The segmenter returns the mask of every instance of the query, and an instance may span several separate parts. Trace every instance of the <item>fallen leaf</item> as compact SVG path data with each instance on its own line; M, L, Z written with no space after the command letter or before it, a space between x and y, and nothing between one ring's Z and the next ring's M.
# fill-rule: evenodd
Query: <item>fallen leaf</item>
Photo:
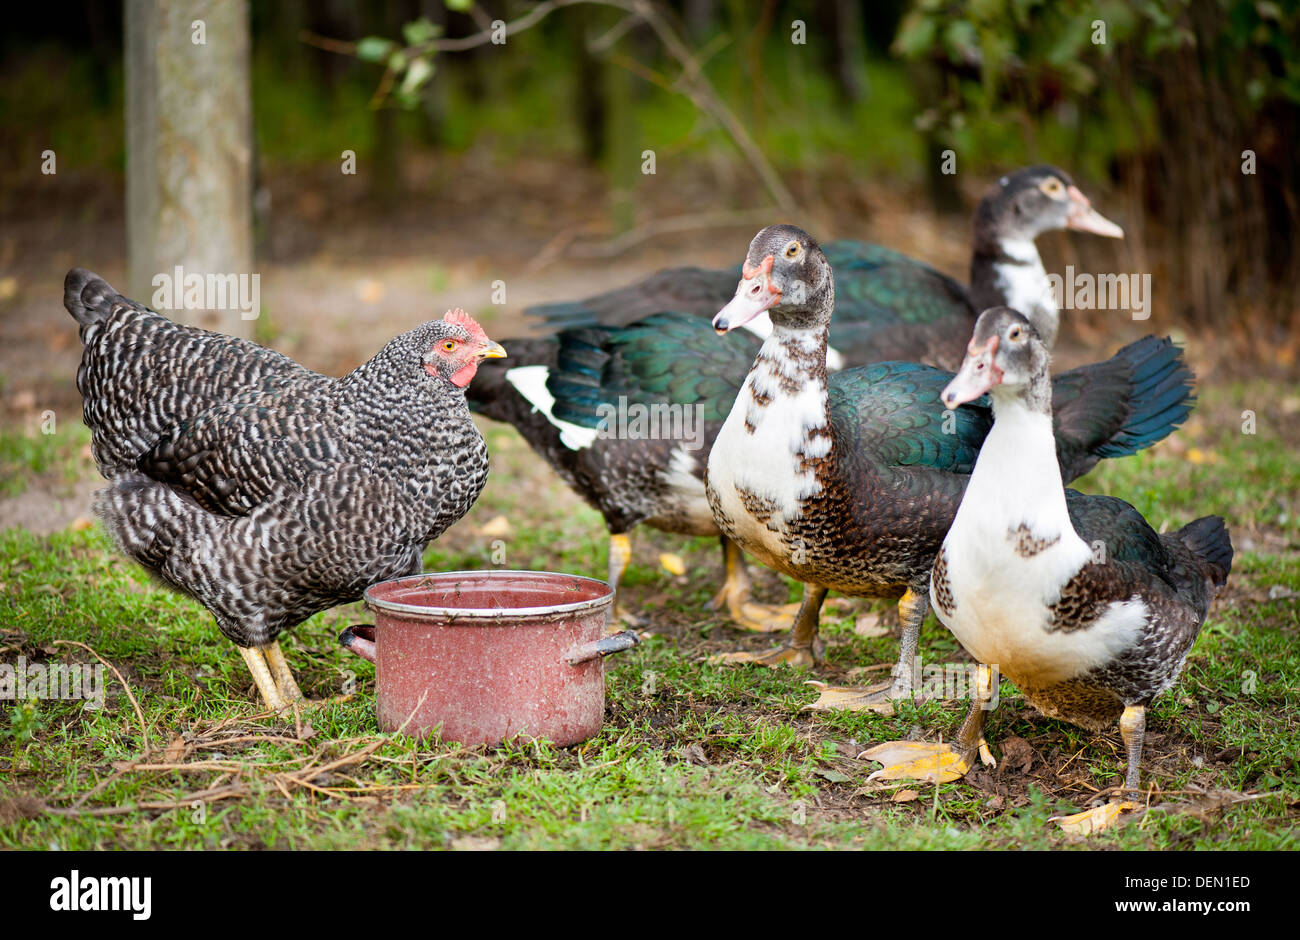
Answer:
M91 528L93 524L92 520L83 516L78 516L69 524L69 529L73 531L83 531Z
M682 758L691 763L703 766L708 766L709 762L705 753L699 744L693 743L681 749L679 753Z
M315 737L318 733L309 722L303 725L301 731L298 735L298 739L305 741Z
M914 801L920 797L918 791L911 789L904 789L894 794L890 799L896 803L902 803Z
M479 528L478 534L482 536L493 537L499 537L509 535L512 528L510 523L506 516L502 515L498 515Z
M1001 741L1002 761L1002 767L1020 774L1027 773L1032 766L1035 756L1033 747L1026 739L1016 736L1011 736Z
M669 573L675 576L685 575L686 567L683 561L679 555L672 553L661 553L659 556L659 561L662 567Z
M176 763L184 758L186 750L186 744L183 737L177 736L167 745L162 754L163 762L168 763Z
M812 772L833 783L840 783L849 782L853 779L851 776L835 770L826 768L817 768Z
M868 638L875 638L889 635L892 631L884 622L880 614L875 612L867 612L855 618L853 629L857 635Z

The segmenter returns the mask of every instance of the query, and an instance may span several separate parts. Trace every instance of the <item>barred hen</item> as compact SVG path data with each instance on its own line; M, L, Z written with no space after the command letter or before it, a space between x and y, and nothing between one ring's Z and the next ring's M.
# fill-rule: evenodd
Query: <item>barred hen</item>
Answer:
M506 355L468 314L458 309L394 338L370 360L341 379L314 373L281 354L244 340L175 323L121 295L95 274L74 268L65 279L65 306L79 324L84 350L77 380L97 466L111 485L97 494L93 508L122 551L167 585L198 600L213 614L222 633L237 644L267 705L278 711L303 697L277 643L278 633L325 609L358 599L371 583L420 571L422 550L472 507L489 472L486 447L470 416L463 393L483 358Z

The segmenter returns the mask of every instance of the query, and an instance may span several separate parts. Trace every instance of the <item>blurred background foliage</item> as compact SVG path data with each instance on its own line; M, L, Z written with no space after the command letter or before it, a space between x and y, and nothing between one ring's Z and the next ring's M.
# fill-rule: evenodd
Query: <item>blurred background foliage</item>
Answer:
M665 0L656 6L689 47L721 102L736 116L793 194L802 200L828 178L870 180L925 191L937 212L969 211L970 193L957 188L966 173L986 177L1032 162L1055 162L1103 193L1126 225L1135 269L1156 271L1170 314L1209 323L1251 312L1276 324L1294 320L1300 273L1300 167L1296 150L1300 97L1300 5L1264 0L887 0ZM513 160L542 157L604 176L613 232L634 225L643 141L653 141L658 160L690 161L739 181L743 209L773 204L729 134L677 89L682 68L654 31L601 2L564 7L509 39L510 56L491 44L456 52L431 52L430 43L478 33L493 19L514 20L536 6L514 0L379 0L369 3L254 0L252 4L254 132L262 176L337 165L344 145L377 167L369 195L379 212L403 199L403 161L417 155L471 154L496 166L508 188ZM14 7L2 41L0 103L7 143L0 154L1 214L34 210L15 190L31 170L30 154L55 148L64 167L120 175L124 169L121 6L88 1ZM949 148L957 154L958 177L940 173L940 154ZM1243 151L1254 152L1254 175L1243 173ZM332 43L356 44L347 55L324 47ZM804 45L794 42L796 20L804 23Z

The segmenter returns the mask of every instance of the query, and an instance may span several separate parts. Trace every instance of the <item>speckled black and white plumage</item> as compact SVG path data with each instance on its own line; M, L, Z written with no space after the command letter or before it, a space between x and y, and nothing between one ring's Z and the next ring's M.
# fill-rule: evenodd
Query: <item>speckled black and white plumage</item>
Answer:
M942 572L937 565L931 585L938 615L975 658L997 666L1043 712L1095 731L1110 727L1127 707L1144 706L1175 681L1217 591L1226 581L1233 555L1222 518L1205 516L1172 533L1157 534L1133 507L1114 497L1082 494L1063 487L1051 443L1047 353L1028 319L1002 307L982 314L963 369L950 386L955 403L990 390L996 421L979 456L960 510L944 542ZM1037 550L1021 551L1028 538Z
M372 582L419 571L422 550L468 510L483 488L488 472L487 449L470 416L462 390L452 383L435 346L476 341L460 322L432 321L393 339L367 363L340 379L312 372L280 354L243 340L178 324L119 295L96 275L74 269L65 283L65 305L79 322L85 348L77 379L96 462L111 485L96 496L94 509L123 551L167 584L195 598L213 613L221 632L241 647L260 647L316 612L357 599Z

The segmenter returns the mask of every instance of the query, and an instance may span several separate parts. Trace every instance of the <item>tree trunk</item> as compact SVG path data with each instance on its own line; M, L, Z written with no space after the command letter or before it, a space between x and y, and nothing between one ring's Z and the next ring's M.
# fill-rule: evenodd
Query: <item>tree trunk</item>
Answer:
M249 68L250 46L247 4L230 0L126 0L125 35L126 84L127 226L130 295L152 305L161 298L164 313L180 321L243 336L249 336L257 311L248 309L254 293L252 241L252 128ZM197 293L186 295L184 280L199 274L207 286L222 280L222 291L206 286L199 303ZM231 275L237 276L242 297L227 290ZM175 283L178 265L183 271L182 283Z

